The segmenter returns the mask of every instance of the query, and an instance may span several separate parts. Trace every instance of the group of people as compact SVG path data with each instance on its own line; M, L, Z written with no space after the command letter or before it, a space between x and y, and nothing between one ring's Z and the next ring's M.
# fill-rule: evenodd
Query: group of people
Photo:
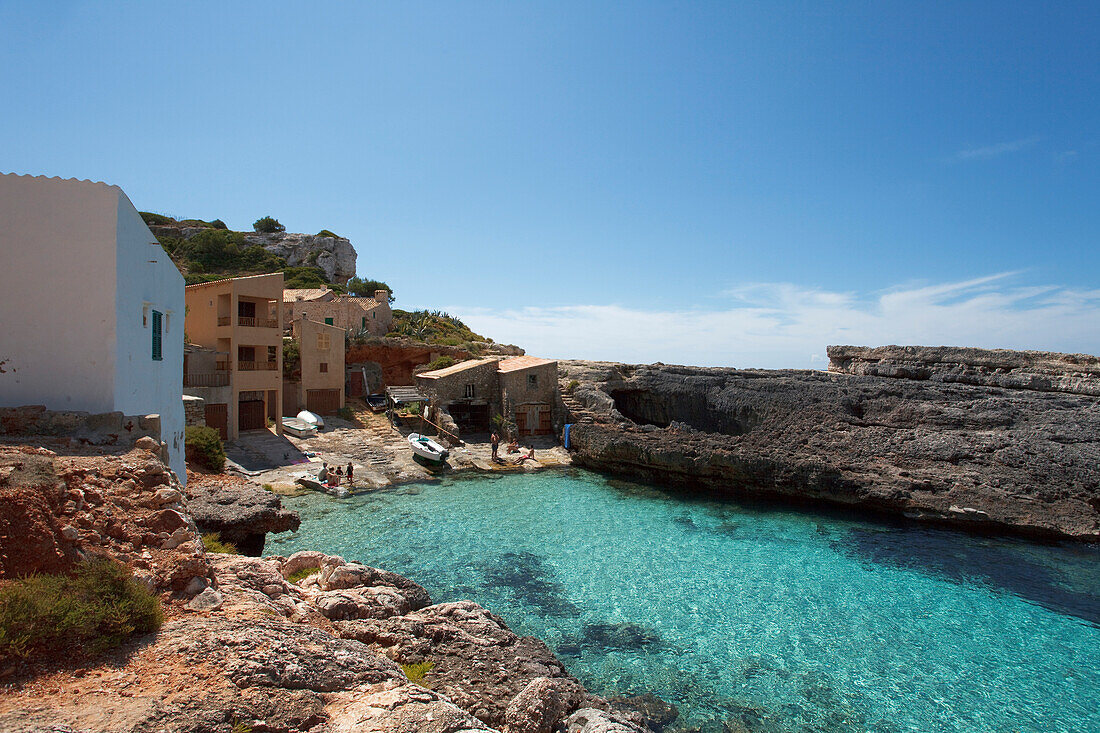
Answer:
M323 462L322 467L318 473L318 481L330 488L334 488L340 486L346 476L348 486L353 486L354 476L354 468L350 461L347 465L346 470L341 466L337 466L334 470L329 468L328 462Z
M492 452L492 460L496 463L508 463L504 459L500 458L498 453L499 449L500 438L496 432L493 432L490 439ZM528 460L534 460L534 448L530 447L528 453L522 455L511 461L512 465L519 465ZM508 444L506 449L509 454L521 452L518 440L514 440Z

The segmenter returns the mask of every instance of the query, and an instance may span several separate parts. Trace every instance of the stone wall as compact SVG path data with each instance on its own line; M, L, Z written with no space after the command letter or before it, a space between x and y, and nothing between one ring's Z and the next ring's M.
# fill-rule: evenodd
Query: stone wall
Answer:
M167 447L161 438L161 415L128 416L120 412L97 413L46 410L41 404L16 407L0 407L0 441L15 443L47 437L60 439L61 443L102 446L113 446L129 450L142 437L152 437L161 447L160 454L161 460L167 462Z
M1033 351L992 350L956 347L892 346L876 347L828 346L827 351L830 360L829 371L860 376L871 376L965 384L971 385L1100 396L1100 358L1091 355Z
M205 400L200 397L189 395L183 395L185 418L185 426L206 426L205 415Z

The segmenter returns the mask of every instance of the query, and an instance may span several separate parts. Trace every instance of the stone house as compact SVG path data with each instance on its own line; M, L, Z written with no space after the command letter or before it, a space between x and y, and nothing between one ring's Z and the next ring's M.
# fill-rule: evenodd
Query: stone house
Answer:
M339 295L328 289L286 289L284 293L283 309L285 323L292 323L302 316L340 328L352 335L364 331L373 336L384 336L392 327L392 311L389 305L389 291L377 289L373 297L363 297Z
M298 340L300 359L300 378L294 382L284 382L284 413L295 416L302 408L323 415L332 415L345 404L345 371L344 356L345 352L344 331L339 327L300 316L292 325L293 337Z
M415 376L416 386L431 399L429 418L438 424L453 423L461 432L486 432L492 429L492 420L497 415L502 415L515 424L520 437L535 435L553 435L562 418L555 414L558 386L556 361L527 356L501 360L494 357L464 361L446 368L422 373Z
M268 420L273 420L277 433L282 433L280 414L282 406L282 273L225 279L186 287L186 332L190 343L214 353L215 372L228 372L228 385L202 385L194 376L209 373L209 355L198 358L199 351L193 350L188 355L188 372L184 379L186 394L204 398L207 424L218 429L224 439L236 439L241 431L266 429Z
M185 483L184 409L179 387L182 376L184 300L184 280L121 188L98 182L8 174L0 176L0 252L4 253L0 276L0 312L4 313L0 336L0 406L44 405L48 410L159 416L160 438L167 446L167 462Z

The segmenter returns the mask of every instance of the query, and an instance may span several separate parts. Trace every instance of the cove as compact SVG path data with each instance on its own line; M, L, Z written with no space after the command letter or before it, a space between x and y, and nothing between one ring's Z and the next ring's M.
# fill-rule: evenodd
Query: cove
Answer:
M561 472L452 479L344 497L307 494L284 501L303 518L298 533L268 537L268 553L285 555L311 548L398 572L425 586L435 602L470 598L500 615L518 633L539 636L590 690L602 695L652 693L679 706L681 715L671 726L721 730L722 721L737 721L749 731L1100 731L1100 552L1091 546L1030 544L1021 540L967 536L950 530L878 523L843 514L677 494L584 471Z

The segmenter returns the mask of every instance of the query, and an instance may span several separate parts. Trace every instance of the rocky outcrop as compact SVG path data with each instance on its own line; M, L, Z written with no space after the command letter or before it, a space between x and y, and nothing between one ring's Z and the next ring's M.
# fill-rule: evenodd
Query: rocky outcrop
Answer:
M259 245L269 252L284 258L289 266L315 266L324 271L328 281L343 284L356 274L357 253L347 238L282 232L272 233L253 233L245 233L245 240L251 244Z
M191 474L187 488L188 507L195 522L203 533L218 532L222 541L232 543L243 553L255 556L262 554L266 534L298 530L300 519L296 513L283 509L280 497L243 480L222 476L207 476L200 474Z
M827 352L830 359L829 371L862 376L876 376L995 387L1100 396L1100 358L1088 355L1033 351L991 350L953 347L893 346L875 347L829 346Z
M222 601L194 612L174 615L157 634L135 641L111 666L65 680L50 676L51 694L42 694L33 681L11 686L0 698L0 729L14 731L52 730L141 731L171 730L186 733L215 730L366 732L432 731L442 733L490 730L493 724L510 733L548 733L559 730L643 733L642 715L588 694L539 641L514 635L499 618L471 602L432 605L423 588L398 575L316 552L302 552L285 559L210 555L214 584L195 597L217 594ZM389 597L391 604L364 603L354 619L333 622L323 613L323 601L336 591L365 599ZM400 665L414 660L433 663L414 685Z
M246 243L260 246L269 252L285 259L288 266L314 266L323 270L328 281L343 284L356 274L356 251L347 238L280 232L272 233L242 232ZM189 240L211 228L204 226L168 225L149 225L153 236Z
M660 365L636 366L586 362L560 362L562 386L577 380L570 399L577 406L570 438L577 464L655 481L701 487L732 494L764 494L793 500L839 504L979 530L1100 541L1100 398L1022 388L1009 389L947 382L817 372L714 369Z

